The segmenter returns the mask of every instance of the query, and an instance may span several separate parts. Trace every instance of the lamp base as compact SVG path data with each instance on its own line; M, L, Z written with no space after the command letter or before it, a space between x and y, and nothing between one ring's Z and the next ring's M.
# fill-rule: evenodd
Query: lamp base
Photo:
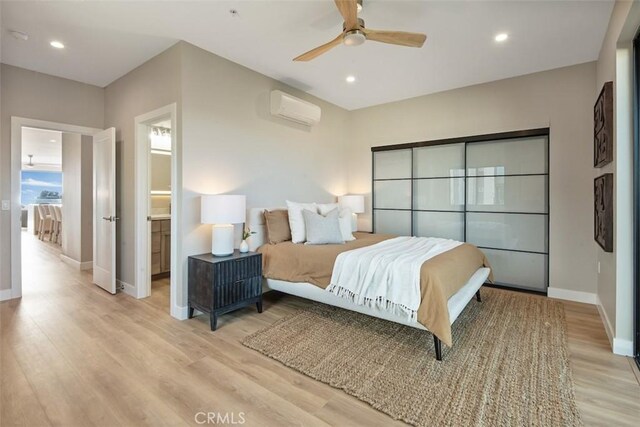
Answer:
M351 222L352 230L353 232L358 231L357 216L357 214L356 213L352 213Z
M212 248L211 253L215 256L231 256L234 252L234 226L231 224L215 224L212 228Z

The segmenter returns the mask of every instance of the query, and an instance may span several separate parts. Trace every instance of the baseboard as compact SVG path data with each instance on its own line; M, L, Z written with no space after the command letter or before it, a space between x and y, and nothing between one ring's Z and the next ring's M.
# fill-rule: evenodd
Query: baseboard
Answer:
M7 289L3 290L0 290L0 301L2 301L9 300L13 298L12 293L12 289Z
M188 318L188 306L180 306L172 305L171 310L171 316L179 320L184 320Z
M552 298L577 302L591 304L597 304L597 294L593 293L563 289L562 288L548 287L548 297Z
M137 298L137 294L135 286L120 280L116 280L116 284L117 288L122 290L125 294L129 295L135 298Z
M93 261L89 261L81 262L74 259L66 255L62 254L59 255L60 258L64 263L69 265L76 269L81 270L85 270L92 269L93 267Z
M613 353L619 355L633 357L634 353L633 348L633 343L631 340L627 340L616 338L614 338L613 343Z
M73 267L74 268L80 270L81 268L81 263L78 261L66 255L62 254L59 255L59 256L62 262Z
M597 307L599 314L604 326L606 334L613 350L613 345L615 336L614 333L613 328L607 314L602 305L599 295L597 295Z
M603 307L599 296L597 296L597 308L605 329L609 341L612 349L612 352L617 355L628 356L632 357L634 354L633 345L633 341L624 339L616 338L613 328L606 312Z

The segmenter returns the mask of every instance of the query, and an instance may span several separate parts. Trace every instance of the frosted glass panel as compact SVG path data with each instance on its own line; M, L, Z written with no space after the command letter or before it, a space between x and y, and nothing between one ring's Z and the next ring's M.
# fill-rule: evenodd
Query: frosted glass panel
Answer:
M540 213L548 213L546 192L548 176L517 176L515 177L498 177L468 178L467 199L467 210L474 211Z
M450 179L446 178L444 179L423 179L414 181L414 209L421 210L464 210L464 178L456 178Z
M378 181L374 182L374 208L407 209L411 209L411 180L398 180L396 181Z
M515 139L467 144L467 170L469 176L525 174L544 174L548 172L547 159L547 152L548 148L547 137L536 137L532 138Z
M414 212L414 235L421 237L435 237L446 238L460 241L464 240L464 213L436 212Z
M410 236L411 234L411 212L407 211L398 211L376 210L374 214L374 231L377 233Z
M412 155L412 151L410 148L405 150L399 150L378 152L374 152L374 179L388 179L411 178L412 166L411 159Z
M495 213L467 213L467 241L478 246L538 252L547 252L547 215L539 215L503 214Z
M439 177L464 176L465 165L464 162L464 144L448 144L428 147L423 147L414 149L414 178Z
M493 270L495 281L499 284L539 291L546 291L546 287L547 255L525 253L494 250L482 249L490 263Z

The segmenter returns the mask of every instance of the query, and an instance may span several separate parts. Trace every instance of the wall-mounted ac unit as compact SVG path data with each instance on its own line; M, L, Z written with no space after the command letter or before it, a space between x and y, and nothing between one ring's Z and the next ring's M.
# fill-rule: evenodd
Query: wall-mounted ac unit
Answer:
M321 115L321 108L318 106L278 90L272 90L270 100L270 110L272 115L299 123L309 126L313 126L319 122Z

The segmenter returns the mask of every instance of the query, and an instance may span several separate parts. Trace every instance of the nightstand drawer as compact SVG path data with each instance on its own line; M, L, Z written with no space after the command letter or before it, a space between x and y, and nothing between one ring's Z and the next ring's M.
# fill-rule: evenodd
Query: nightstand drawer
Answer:
M226 284L235 282L239 280L261 275L261 256L253 256L251 257L247 257L235 259L222 263L215 264L215 282L218 284Z
M214 287L213 304L213 308L216 309L234 304L260 295L262 288L262 280L261 275L237 280L233 282L218 285Z

